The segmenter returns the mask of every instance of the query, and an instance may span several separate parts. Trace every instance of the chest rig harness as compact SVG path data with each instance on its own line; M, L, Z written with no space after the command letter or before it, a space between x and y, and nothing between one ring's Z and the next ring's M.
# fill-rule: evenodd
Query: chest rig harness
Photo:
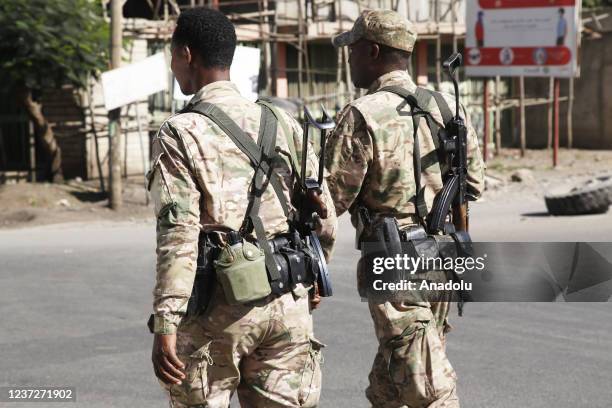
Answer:
M248 194L248 204L240 230L227 232L225 242L219 242L216 234L202 232L199 239L197 269L192 293L188 303L187 316L199 315L206 309L217 280L220 284L229 304L243 304L263 299L271 294L280 295L292 291L299 284L306 286L318 281L320 296L331 296L332 292L327 267L319 241L314 231L315 223L305 221L312 217L312 213L308 215L291 213L280 178L275 171L279 163L284 162L280 154L288 155L294 179L298 175L299 164L293 134L276 108L268 101L260 100L256 103L261 106L261 117L257 143L250 137L224 112L214 104L202 102L187 106L181 113L191 112L201 114L217 125L248 158L254 173ZM262 196L271 184L289 225L289 232L277 235L268 241L265 228L259 214ZM305 166L307 155L307 133L303 142L301 183L295 183L293 202L304 201L309 179L305 178ZM286 136L289 152L284 152L276 146L278 123Z

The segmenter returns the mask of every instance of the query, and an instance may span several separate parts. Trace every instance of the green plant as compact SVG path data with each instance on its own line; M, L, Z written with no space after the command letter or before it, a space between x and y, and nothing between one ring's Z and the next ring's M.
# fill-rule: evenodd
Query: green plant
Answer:
M583 8L585 9L598 8L608 4L609 2L610 1L602 0L583 0Z
M9 89L16 99L26 110L34 125L35 136L39 139L48 156L52 178L57 181L63 179L61 169L61 152L57 144L52 130L44 116L40 102L36 98L43 90L68 84L78 88L86 86L89 75L96 75L108 65L109 28L102 16L101 2L92 0L30 0L24 1L0 0L0 79L5 89Z

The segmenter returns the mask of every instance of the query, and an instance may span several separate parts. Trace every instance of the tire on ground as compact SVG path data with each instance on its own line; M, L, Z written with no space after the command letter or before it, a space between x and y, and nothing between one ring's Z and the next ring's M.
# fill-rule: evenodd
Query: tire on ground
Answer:
M578 184L570 188L565 187L553 190L545 196L545 200L548 211L552 215L568 215L595 214L606 213L612 201L612 176L601 176Z

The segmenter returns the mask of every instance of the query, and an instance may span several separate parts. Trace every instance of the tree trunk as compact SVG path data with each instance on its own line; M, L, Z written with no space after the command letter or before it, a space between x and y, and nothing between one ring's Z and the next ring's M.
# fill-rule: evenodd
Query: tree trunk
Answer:
M54 135L53 131L45 117L42 111L42 105L38 102L34 101L31 93L31 89L24 87L17 91L17 96L19 101L26 110L28 115L33 123L35 137L39 142L43 148L50 164L51 178L52 182L61 182L64 180L61 166L61 150L58 145Z

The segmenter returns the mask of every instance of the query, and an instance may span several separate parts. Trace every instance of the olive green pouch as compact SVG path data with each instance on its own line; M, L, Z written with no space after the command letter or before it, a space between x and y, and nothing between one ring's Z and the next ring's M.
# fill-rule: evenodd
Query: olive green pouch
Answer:
M271 287L269 283L265 262L265 256L263 251L253 244L242 239L241 241L233 245L227 245L221 251L217 259L214 263L218 281L220 282L224 292L226 300L230 305L241 304L261 299L271 294Z

